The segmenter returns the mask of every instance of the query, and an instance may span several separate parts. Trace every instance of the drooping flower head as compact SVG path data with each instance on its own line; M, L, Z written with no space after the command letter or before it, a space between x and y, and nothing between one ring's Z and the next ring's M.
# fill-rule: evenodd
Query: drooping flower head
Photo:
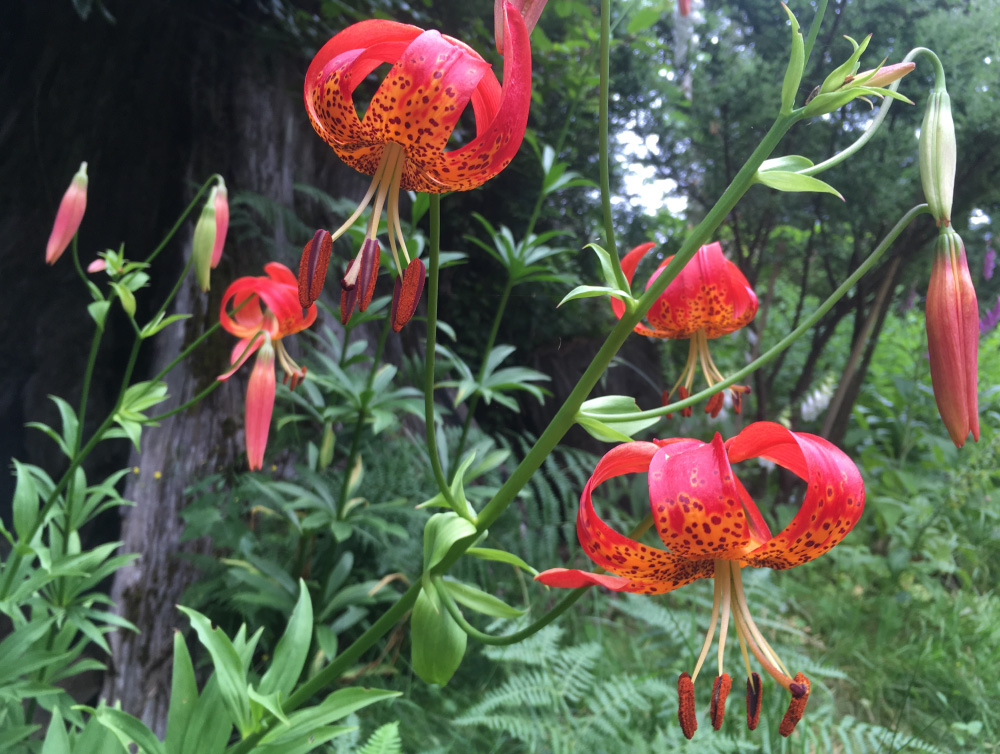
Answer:
M74 176L61 201L46 249L46 264L53 265L64 252L79 228L86 209L88 180L87 171L87 162L82 162L77 172Z
M314 128L343 161L374 179L358 210L330 237L331 242L347 230L374 198L374 205L363 246L342 280L343 291L367 290L378 271L378 228L383 206L387 211L389 242L400 279L394 299L417 305L423 274L404 275L399 253L409 266L423 264L409 255L399 218L399 190L435 193L474 189L499 173L515 156L525 132L531 93L531 63L527 29L521 15L509 4L504 4L503 86L484 59L465 43L436 31L385 20L369 20L354 24L330 39L310 63L304 86L305 107ZM306 259L322 252L324 247L314 243L305 248L298 282L302 307L312 304L319 286L308 275L326 267ZM365 77L385 62L393 66L359 119L352 94ZM444 151L467 104L472 103L477 135L462 147Z
M276 384L274 362L276 356L286 374L285 380L293 391L306 374L306 370L291 359L282 342L283 338L309 327L316 320L317 310L315 304L305 310L299 305L297 280L288 268L274 261L265 265L266 276L239 278L230 285L223 296L220 314L220 324L228 332L240 338L229 357L232 368L217 379L228 380L254 352L258 354L247 390L245 438L250 470L261 469L274 402Z
M757 297L739 268L724 257L720 244L716 242L701 247L652 306L646 316L650 326L641 323L635 327L635 332L649 337L690 340L689 356L680 378L668 394L684 398L691 394L695 372L699 363L709 387L724 379L710 357L707 341L738 330L753 320L758 308ZM635 248L622 259L622 270L631 284L639 263L655 244L647 243ZM706 412L715 417L723 407L723 396L721 392L713 396L706 405ZM729 388L737 414L741 407L742 393L750 391L748 386L735 385ZM646 284L647 290L672 260L670 255L655 271ZM615 315L620 319L626 310L624 303L613 297L611 303ZM684 416L691 415L690 409L683 409Z
M961 449L971 430L974 441L979 440L978 400L977 396L979 317L977 297L968 267L964 245L959 235L949 225L943 225L938 237L927 296L925 313L932 386L939 413L955 445Z
M742 649L749 649L765 672L791 693L791 703L778 731L787 737L803 714L810 684L803 674L791 675L752 619L742 584L741 569L748 566L785 570L810 561L837 545L857 522L864 508L864 486L857 468L844 453L821 437L791 431L775 423L757 422L724 443L718 433L710 444L689 438L627 443L610 450L598 463L581 496L577 522L578 538L588 557L609 574L557 568L540 573L535 579L550 586L572 588L595 584L617 591L660 595L704 577L715 579L714 601L708 632L692 674L682 673L679 684L679 719L688 739L697 727L694 708L694 683L710 650L716 627L720 625L718 673L713 690L711 712L714 728L719 729L731 680L723 665L723 652L731 616ZM606 480L628 473L647 473L653 522L668 551L641 544L610 528L594 511L592 491ZM781 532L773 536L752 499L730 465L758 456L785 468L806 482L807 488L799 511ZM747 661L749 728L756 728L762 690L760 680Z

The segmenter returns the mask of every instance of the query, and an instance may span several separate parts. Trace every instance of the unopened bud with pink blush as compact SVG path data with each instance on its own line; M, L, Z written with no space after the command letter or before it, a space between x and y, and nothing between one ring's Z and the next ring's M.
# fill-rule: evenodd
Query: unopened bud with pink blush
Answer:
M46 264L53 265L63 253L78 230L85 212L87 197L88 178L87 173L87 162L82 162L70 185L62 198L46 249Z

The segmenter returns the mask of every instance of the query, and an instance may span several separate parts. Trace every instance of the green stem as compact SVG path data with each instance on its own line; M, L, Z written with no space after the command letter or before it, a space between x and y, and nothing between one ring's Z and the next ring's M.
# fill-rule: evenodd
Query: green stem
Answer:
M343 519L347 501L351 472L360 451L360 445L374 381L382 356L393 317L386 315L366 382L365 389L361 396L361 401L349 451L340 493L338 500L337 516L338 520ZM346 342L343 352L347 351Z
M513 278L509 275L499 302L488 338L483 353L483 357L478 374L477 381L480 385L485 378L485 374L491 352L495 343L506 306L513 287ZM470 399L461 433L454 456L455 464L459 462L464 449L471 423L480 398L479 393L475 393Z
M829 0L819 0L818 7L810 28L804 47L804 68L808 63L812 51L823 21Z
M905 214L869 256L807 319L770 349L755 360L729 377L709 388L680 401L659 408L616 416L616 420L630 421L660 417L700 402L731 385L740 381L768 363L793 343L804 333L818 322L856 283L865 274L876 264L907 225L917 216L930 210L925 203L913 208Z
M430 194L430 207L429 269L427 275L428 299L427 331L425 349L424 395L425 399L425 421L427 449L434 475L441 494L451 509L464 518L471 520L471 514L466 504L459 505L452 494L442 469L437 447L434 402L435 372L435 360L439 279L440 225L440 194Z
M213 174L201 187L189 204L185 209L172 227L158 245L143 262L150 264L159 255L176 233L191 212L192 212L201 196L206 192L212 182L221 177L217 174Z
M612 260L617 284L620 289L628 290L628 285L621 268L616 245L611 202L609 163L609 101L610 67L610 0L601 0L601 32L599 74L600 87L599 102L599 165L602 212L607 248Z

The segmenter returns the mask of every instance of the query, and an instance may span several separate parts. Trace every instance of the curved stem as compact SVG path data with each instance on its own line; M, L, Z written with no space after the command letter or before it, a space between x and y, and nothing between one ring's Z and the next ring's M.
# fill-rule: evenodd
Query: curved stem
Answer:
M459 505L452 494L442 469L437 447L436 428L434 404L436 332L437 328L437 313L439 286L440 216L440 194L430 194L430 210L429 266L427 276L428 298L427 330L425 352L424 394L425 400L425 426L428 455L430 459L433 473L440 491L448 505L459 515L471 521L471 515L465 503Z
M150 254L144 261L146 264L150 264L163 250L179 229L188 216L194 209L198 201L208 188L212 182L221 177L217 174L213 174L205 182L168 232L157 247Z
M513 279L509 274L495 314L491 330L483 352L483 357L477 377L478 384L483 382L489 358L497 337L500 324L513 287ZM480 396L477 392L469 400L466 415L454 457L455 463L459 461L463 452L472 420L479 401Z
M740 381L773 359L793 343L819 320L866 273L875 265L909 223L919 215L929 212L927 204L921 204L908 211L862 264L802 323L774 346L755 360L729 377L709 388L684 399L659 408L619 415L615 417L617 421L629 421L659 417L702 401L714 394Z

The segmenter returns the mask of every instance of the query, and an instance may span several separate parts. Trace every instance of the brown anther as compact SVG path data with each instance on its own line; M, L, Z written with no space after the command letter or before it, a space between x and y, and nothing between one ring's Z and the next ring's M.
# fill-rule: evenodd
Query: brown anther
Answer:
M360 253L361 263L358 279L358 286L361 292L358 307L363 313L368 307L373 295L379 269L380 253L380 247L377 239L365 239Z
M747 695L746 700L748 729L752 731L756 729L758 725L761 711L762 695L762 683L759 675L755 671L747 681Z
M722 725L725 711L725 703L732 686L732 680L728 673L723 673L721 676L717 676L714 683L710 708L710 716L714 730L720 730Z
M683 672L680 676L678 682L678 697L679 701L678 712L678 719L683 732L687 739L692 739L697 729L697 722L695 709L694 688L693 682L689 673Z
M779 733L786 738L793 732L795 727L804 714L810 691L810 681L801 673L797 673L789 687L792 697L787 710L779 726Z
M332 248L332 241L330 233L320 228L304 247L299 267L298 280L298 289L299 301L304 310L313 304L319 297L324 284Z
M688 398L690 394L686 387L680 386L678 389L678 395L681 400ZM689 417L693 415L693 409L689 406L680 410L681 416L684 417Z
M424 284L426 275L426 268L419 258L414 258L410 263L401 278L397 277L395 284L392 303L391 316L392 329L398 333L402 328L412 317L416 310Z
M724 395L722 391L713 395L708 401L705 407L705 412L710 414L713 419L718 416L724 406Z
M354 285L348 288L342 285L342 289L340 309L340 317L342 325L347 325L352 315L358 299L358 286ZM356 259L349 264L348 272L355 263L356 265Z

